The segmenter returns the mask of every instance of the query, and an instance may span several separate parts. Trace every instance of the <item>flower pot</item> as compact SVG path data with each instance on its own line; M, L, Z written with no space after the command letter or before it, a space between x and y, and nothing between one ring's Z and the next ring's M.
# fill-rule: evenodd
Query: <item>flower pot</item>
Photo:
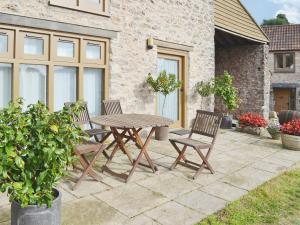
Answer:
M224 115L226 116L223 116L220 128L223 129L232 129L232 116L228 115Z
M291 150L300 151L300 136L291 135L285 134L281 134L282 144L284 148Z
M49 208L45 205L42 206L32 205L22 208L20 204L14 201L12 202L11 209L11 225L61 225L61 194L58 190L54 189L55 194L57 198L53 201L51 209Z
M281 136L281 134L279 133L270 133L270 134L272 138L272 139L277 140L279 140Z
M261 128L259 127L244 126L240 126L236 128L237 131L250 134L260 136L261 132Z
M166 140L168 139L169 127L158 127L157 129L156 127L155 135L155 139L161 141Z

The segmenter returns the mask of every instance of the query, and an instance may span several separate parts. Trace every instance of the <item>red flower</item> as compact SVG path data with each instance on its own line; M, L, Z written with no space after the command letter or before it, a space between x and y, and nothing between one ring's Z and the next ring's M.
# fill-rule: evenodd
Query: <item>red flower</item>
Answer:
M240 126L244 126L259 127L265 127L267 126L267 122L263 117L258 114L251 113L247 113L245 114L244 114L239 117L238 118Z
M281 128L282 133L291 135L300 136L300 119L296 119L292 121L287 123L283 124Z

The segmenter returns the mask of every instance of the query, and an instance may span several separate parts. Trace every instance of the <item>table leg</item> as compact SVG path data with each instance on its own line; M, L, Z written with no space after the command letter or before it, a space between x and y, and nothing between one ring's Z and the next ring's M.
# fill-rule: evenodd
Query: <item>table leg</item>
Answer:
M142 160L142 156L147 154L147 147L149 144L151 140L151 138L154 133L156 128L152 128L144 144L140 143L141 141L141 140L138 134L135 133L135 134L138 144L139 142L142 146L139 147L141 147L141 150L136 160L134 161L133 166L126 180L126 184L129 181L133 174L136 169L136 168L140 163L141 158ZM155 171L154 166L149 156L150 161L149 163L154 173Z

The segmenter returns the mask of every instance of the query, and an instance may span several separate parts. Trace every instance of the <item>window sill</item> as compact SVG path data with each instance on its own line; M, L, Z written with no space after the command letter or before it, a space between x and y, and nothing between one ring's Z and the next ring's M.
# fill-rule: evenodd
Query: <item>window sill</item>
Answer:
M277 69L273 72L276 73L294 73L297 71L293 70L279 70Z
M74 7L65 5L61 5L61 4L55 2L55 0L50 0L49 3L50 6L56 7L63 8L76 11L86 13L92 14L105 17L110 17L110 14L107 12L100 12L92 10L82 9L79 7Z

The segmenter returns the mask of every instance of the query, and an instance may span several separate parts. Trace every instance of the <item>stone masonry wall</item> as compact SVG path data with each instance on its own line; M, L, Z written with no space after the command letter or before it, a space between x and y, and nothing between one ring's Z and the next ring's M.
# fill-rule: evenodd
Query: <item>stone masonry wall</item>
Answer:
M155 73L157 69L157 49L149 50L146 49L146 42L147 38L151 37L166 41L193 46L194 50L189 55L187 106L187 118L190 123L197 109L201 107L208 110L213 110L213 100L207 101L203 104L199 96L195 94L194 87L197 82L201 80L207 80L213 77L215 69L214 64L214 35L213 0L111 0L110 8L111 17L106 17L85 13L48 5L48 0L0 0L0 12L14 14L43 19L94 27L119 31L118 38L112 40L110 48L110 99L120 99L125 112L148 113L155 113L154 97L144 88L143 84L148 73Z
M300 89L300 51L295 52L295 73L279 73L275 72L274 52L270 52L269 55L269 69L271 72L271 84L277 83L286 84L295 84L299 86L299 87L296 88L296 110L300 111L300 94L299 96ZM273 91L271 88L270 101L270 110L274 110L274 106L275 104L274 100Z
M270 76L267 57L268 47L267 45L247 45L245 46L240 46L228 48L220 48L216 49L216 74L223 74L226 69L230 74L234 75L234 86L238 88L239 94L241 101L239 109L233 114L239 115L243 113L250 112L258 113L268 118L269 108L270 80ZM217 111L225 111L221 101L217 97L215 107Z

